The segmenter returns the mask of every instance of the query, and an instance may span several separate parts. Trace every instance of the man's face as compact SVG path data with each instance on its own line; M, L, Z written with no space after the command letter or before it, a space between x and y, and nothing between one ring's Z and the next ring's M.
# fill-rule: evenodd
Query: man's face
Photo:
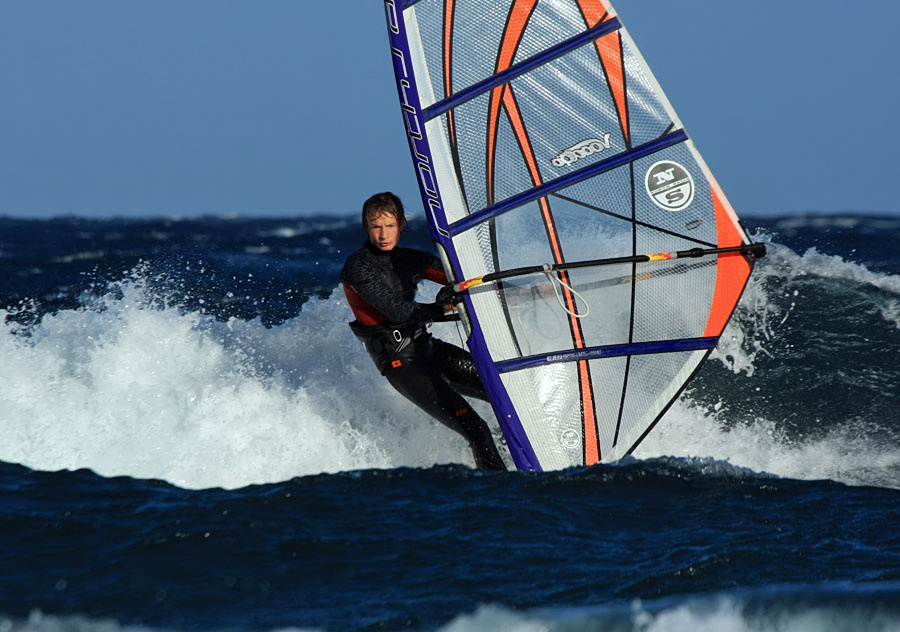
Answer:
M400 228L396 217L387 213L382 213L376 216L368 218L367 224L368 228L369 241L381 251L386 252L393 250L397 245L399 238Z

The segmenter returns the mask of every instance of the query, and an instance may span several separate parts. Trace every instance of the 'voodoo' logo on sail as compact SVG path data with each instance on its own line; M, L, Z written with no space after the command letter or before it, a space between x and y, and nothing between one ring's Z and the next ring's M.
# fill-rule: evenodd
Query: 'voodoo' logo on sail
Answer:
M553 165L559 167L570 165L581 159L610 148L610 133L604 133L602 139L596 138L592 138L584 140L558 154L552 161Z

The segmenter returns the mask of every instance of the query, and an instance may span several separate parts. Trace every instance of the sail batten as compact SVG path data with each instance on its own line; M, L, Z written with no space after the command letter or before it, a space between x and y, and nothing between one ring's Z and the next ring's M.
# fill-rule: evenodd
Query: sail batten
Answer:
M671 340L586 348L563 353L554 353L518 358L495 364L498 372L503 373L549 364L561 362L575 362L583 360L649 354L669 353L690 350L712 349L719 338L713 337L678 340Z
M464 88L443 100L424 109L422 115L426 121L436 117L465 102L496 87L500 86L525 73L563 55L572 50L622 28L620 23L616 18L607 22L599 23L587 31L571 38L543 51L537 55L514 65L477 83Z
M605 172L610 171L638 159L655 153L663 149L687 140L687 134L682 130L676 130L660 138L575 171L520 193L479 211L472 213L448 226L452 235L469 229L476 225L492 219L501 214L571 186Z

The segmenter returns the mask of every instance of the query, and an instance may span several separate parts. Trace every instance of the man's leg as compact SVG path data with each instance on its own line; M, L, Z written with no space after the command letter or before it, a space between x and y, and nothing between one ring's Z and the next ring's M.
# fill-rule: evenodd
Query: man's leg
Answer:
M494 443L493 438L487 425L461 396L431 367L423 366L414 360L407 360L400 366L386 370L384 375L395 390L414 403L440 422L464 437L472 450L476 465L480 469L506 470L505 466Z
M447 381L459 392L468 397L473 397L485 401L489 401L477 370L469 352L459 347L436 338L432 338L431 342L430 357L432 362L441 372Z

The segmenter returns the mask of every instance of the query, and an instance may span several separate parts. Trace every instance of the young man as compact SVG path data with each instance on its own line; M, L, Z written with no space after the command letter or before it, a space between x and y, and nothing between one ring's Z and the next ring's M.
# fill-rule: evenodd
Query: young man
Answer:
M497 450L488 427L460 394L487 399L469 352L431 336L425 327L444 313L443 304L422 304L414 301L417 284L422 278L446 285L447 279L437 256L423 251L398 247L399 235L407 225L401 200L390 192L373 195L363 204L362 223L367 235L366 244L348 258L341 273L343 287L356 320L350 323L351 330L362 342L378 368L394 389L442 423L465 437L472 449L476 465L480 469L506 470L505 466Z

